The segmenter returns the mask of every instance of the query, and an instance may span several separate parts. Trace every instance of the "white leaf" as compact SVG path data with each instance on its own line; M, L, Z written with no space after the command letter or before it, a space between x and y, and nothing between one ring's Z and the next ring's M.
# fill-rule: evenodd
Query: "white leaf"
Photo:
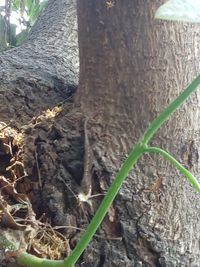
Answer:
M172 20L189 22L200 23L200 0L169 0L164 4L156 11L155 18L157 19Z

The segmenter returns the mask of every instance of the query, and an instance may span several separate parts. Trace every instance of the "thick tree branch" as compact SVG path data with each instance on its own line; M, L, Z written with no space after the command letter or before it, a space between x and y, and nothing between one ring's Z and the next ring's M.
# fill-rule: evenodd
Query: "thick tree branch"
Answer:
M47 8L41 15L38 21L32 30L27 40L22 46L3 52L0 56L0 111L3 117L8 118L19 113L10 107L10 103L19 102L20 107L17 105L12 105L19 108L22 106L26 113L31 110L36 110L40 107L45 107L44 103L55 103L61 101L69 96L75 89L78 83L79 60L78 56L77 23L76 6L76 0L50 0ZM20 115L24 114L21 108ZM19 96L21 101L17 100Z

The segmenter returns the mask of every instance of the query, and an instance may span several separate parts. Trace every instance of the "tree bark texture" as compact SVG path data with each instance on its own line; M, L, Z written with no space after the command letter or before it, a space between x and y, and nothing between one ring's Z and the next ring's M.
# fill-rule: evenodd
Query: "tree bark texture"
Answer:
M76 218L71 211L77 204L67 190L67 186L63 182L61 175L70 180L71 176L68 170L72 173L76 172L75 176L81 176L83 171L83 141L82 132L77 130L75 124L68 116L73 104L71 98L77 88L79 68L76 1L50 0L46 9L37 21L25 43L21 46L1 53L0 58L0 181L1 194L0 201L8 209L22 203L18 196L27 195L32 204L36 220L50 222L52 226L65 226L65 233L68 232L66 242L60 242L62 249L58 249L59 243L54 242L51 256L42 249L43 257L62 258L69 252L69 248L64 245L81 230L74 230L73 226L77 228ZM5 260L5 251L2 247L2 242L6 227L7 234L14 237L17 241L26 239L26 243L32 242L36 248L38 239L32 238L28 241L25 237L26 233L18 229L17 225L8 225L1 215L0 242L0 266L14 266L9 262ZM20 214L15 213L14 218L23 218ZM58 117L54 118L60 108L62 111ZM1 213L6 218L5 214L1 209ZM45 248L44 242L41 247ZM12 259L11 255L6 258ZM71 157L76 158L70 161ZM19 145L19 135L21 140ZM10 230L10 226L15 229ZM60 231L64 232L63 227Z
M199 25L159 21L154 20L155 11L165 1L136 0L86 1L78 0L78 21L80 64L80 82L76 100L86 114L93 114L98 109L101 113L101 118L93 125L93 129L98 138L93 144L93 148L97 162L106 169L98 175L99 186L102 190L107 187L128 152L133 145L142 135L150 123L182 90L199 72L200 68L199 64L200 52L198 42ZM112 208L115 220L107 228L108 233L117 233L116 237L122 237L122 241L104 241L102 247L102 261L98 264L93 260L97 257L88 252L83 256L88 266L200 266L199 259L199 196L182 175L167 162L158 156L146 155L139 162L124 184ZM151 143L167 149L194 174L198 177L200 172L199 153L199 117L200 95L198 91L178 110L162 128ZM99 250L100 243L92 242L93 252ZM111 227L117 227L116 231Z
M57 101L61 101L71 94L76 89L78 82L78 72L79 68L77 42L77 19L75 1L49 1L48 7L35 24L29 36L24 44L20 47L15 48L2 53L0 57L1 85L1 98L0 103L1 107L0 111L2 115L7 121L11 118L22 121L28 116L30 118L34 112L38 112L48 107L50 103L54 106Z
M73 248L94 213L120 165L133 145L142 134L152 120L182 89L199 71L198 27L194 25L155 21L153 17L156 9L164 1L136 0L124 0L99 1L79 0L78 5L80 61L80 85L74 102L65 100L75 92L78 82L78 51L75 1L50 0L47 8L34 27L27 40L22 46L0 54L0 130L0 180L2 184L2 177L14 182L15 191L28 195L38 220L49 222L65 236L69 250ZM94 267L125 266L199 266L199 242L198 203L199 197L182 176L167 163L156 156L145 156L128 177L97 234L76 266ZM197 176L199 172L199 94L195 93L159 132L153 142L169 150L190 170ZM93 153L93 170L91 174L92 194L90 205L77 198L84 173L85 134L84 121L89 117L87 128L90 149ZM52 255L46 255L42 247L36 247L38 239L34 237L31 248L33 252L38 251L44 256L64 257L66 248L55 249L55 243L51 250ZM11 206L17 203L12 194L1 187L3 196ZM55 117L51 116L56 112L55 106L63 110ZM8 149L11 142L12 152ZM19 235L26 237L20 231Z

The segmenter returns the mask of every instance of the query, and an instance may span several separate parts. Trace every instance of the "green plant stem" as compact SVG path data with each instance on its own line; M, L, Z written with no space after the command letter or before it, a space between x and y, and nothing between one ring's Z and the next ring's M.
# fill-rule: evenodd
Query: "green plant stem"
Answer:
M177 161L174 157L164 150L160 149L162 148L154 147L147 147L145 152L147 152L151 153L151 152L160 154L161 155L166 159L170 161L180 172L184 175L196 190L200 193L200 185L196 178L182 165Z
M194 79L190 85L173 101L170 105L166 107L164 111L155 119L153 121L145 132L142 138L142 143L147 145L150 140L151 140L153 136L165 121L170 117L173 112L181 106L190 95L191 94L195 91L200 84L200 75L198 75L196 79Z
M85 249L88 244L91 240L96 231L103 220L105 216L113 201L122 185L123 182L134 165L141 156L144 153L145 149L142 144L137 144L128 157L122 166L103 200L95 214L92 220L75 248L72 252L70 256L65 260L66 264L66 267L72 267L77 261Z
M148 142L152 139L153 136L161 126L177 108L181 106L191 93L195 91L200 84L200 75L199 75L165 110L153 121L147 130L144 134L139 143L137 143L134 149L133 149L121 168L112 184L103 200L88 227L73 251L70 256L63 261L56 261L41 259L26 253L22 254L18 259L19 264L31 267L73 267L79 258L86 248L104 218L108 210L121 187L123 182L134 165L143 153L150 152L159 153L175 165L188 179L193 186L200 192L200 186L196 178L175 159L169 154L165 151L159 148L151 147L147 147Z
M39 258L30 254L26 253L22 253L18 258L17 260L17 264L24 266L33 267L66 267L67 265L65 264L64 260L51 260Z

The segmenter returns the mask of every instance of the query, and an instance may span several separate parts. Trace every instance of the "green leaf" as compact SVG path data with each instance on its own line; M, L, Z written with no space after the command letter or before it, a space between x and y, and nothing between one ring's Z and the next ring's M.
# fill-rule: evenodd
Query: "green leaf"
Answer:
M48 1L46 0L44 1L43 1L40 3L39 1L35 1L34 5L32 5L32 9L30 11L28 15L29 17L29 21L31 25L33 25L37 19L41 12L47 5Z
M164 4L156 11L155 18L158 19L168 20L183 21L187 22L200 23L200 0L171 0L169 1L168 1Z
M12 47L16 45L16 30L17 26L14 24L10 24L10 44L8 44Z
M20 0L13 0L15 1L11 1L12 11L18 11L20 8Z
M21 0L20 3L20 13L22 17L24 16L25 6L25 0Z
M32 0L26 0L26 4L28 11L29 13L32 7L33 3L33 1Z
M6 49L7 48L7 44L6 31L6 22L4 17L0 14L0 51L2 51Z
M24 29L26 30L22 30L16 37L16 46L18 46L22 44L24 42L28 35L29 31L29 29Z
M29 21L31 25L33 25L38 17L38 16L40 12L40 6L41 5L37 4L33 6L29 14L28 13L29 17Z

